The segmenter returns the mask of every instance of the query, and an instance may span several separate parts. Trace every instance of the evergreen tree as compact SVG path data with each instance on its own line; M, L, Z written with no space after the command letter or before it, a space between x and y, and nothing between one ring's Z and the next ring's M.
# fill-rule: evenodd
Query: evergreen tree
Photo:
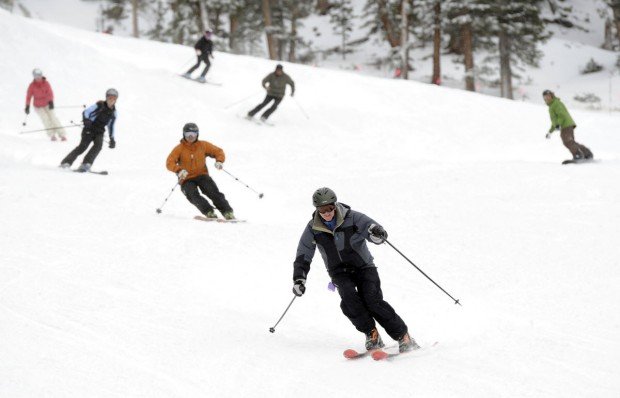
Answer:
M547 40L551 34L545 32L546 25L541 18L541 0L478 0L476 12L481 25L477 35L488 40L489 48L492 55L489 60L499 59L500 88L502 97L513 99L512 82L514 74L513 70L521 64L537 66L542 54L538 48L538 44Z
M342 55L342 59L346 60L346 54L352 50L347 49L347 41L349 40L353 27L353 23L355 16L353 12L353 8L351 4L351 0L339 0L334 2L332 7L329 9L330 21L333 25L333 31L341 37L341 46L340 51Z

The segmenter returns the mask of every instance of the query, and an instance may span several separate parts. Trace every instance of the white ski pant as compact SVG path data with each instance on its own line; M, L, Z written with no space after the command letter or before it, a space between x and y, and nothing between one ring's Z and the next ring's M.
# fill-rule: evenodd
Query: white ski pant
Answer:
M61 126L53 110L49 109L49 106L42 107L34 107L37 113L41 119L45 128L50 130L47 131L48 136L51 137L55 136L56 134L61 137L65 137L65 132L63 128L56 128Z

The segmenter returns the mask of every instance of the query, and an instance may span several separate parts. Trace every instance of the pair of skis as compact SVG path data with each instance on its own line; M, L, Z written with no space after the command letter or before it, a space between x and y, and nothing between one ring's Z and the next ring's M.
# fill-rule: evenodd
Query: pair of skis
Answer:
M392 352L386 350L394 347L385 347L387 348L360 352L354 349L348 349L343 352L344 357L350 360L355 359L363 358L369 356L371 356L373 360L377 361L388 360L403 354L418 352L426 347L421 347L417 349L409 351L403 352ZM434 342L434 343L428 347L431 348L437 346L438 342Z

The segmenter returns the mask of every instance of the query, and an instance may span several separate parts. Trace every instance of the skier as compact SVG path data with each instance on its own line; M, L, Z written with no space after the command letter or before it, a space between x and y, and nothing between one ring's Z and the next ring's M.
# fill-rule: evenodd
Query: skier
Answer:
M199 129L195 123L186 123L183 128L183 137L178 144L168 156L166 164L167 169L177 174L181 188L189 202L199 209L206 218L217 218L212 205L200 194L199 190L210 199L226 220L235 220L233 210L223 194L219 190L215 182L209 175L205 160L207 156L215 158L215 169L222 170L225 159L224 150L206 141L198 141Z
M205 77L211 65L209 58L214 58L212 53L213 49L213 43L211 39L212 33L208 30L206 30L201 38L195 43L194 47L196 52L197 58L197 63L193 66L182 76L191 80L191 73L195 71L200 65L202 61L206 64L205 68L197 80L202 83L207 82Z
M40 69L36 68L32 72L33 80L28 87L27 91L25 111L27 115L30 113L30 104L33 97L34 99L34 108L41 119L46 129L48 135L52 141L57 141L57 134L62 142L67 140L65 132L62 128L54 112L54 95L51 86Z
M302 296L305 292L306 279L317 245L322 256L332 282L337 288L341 298L341 310L359 331L366 334L365 348L370 351L385 347L375 325L376 320L393 339L398 341L399 351L403 352L419 348L416 342L409 334L406 324L388 303L383 299L378 272L366 243L366 239L376 244L382 244L387 238L387 233L384 228L364 214L350 209L350 207L337 201L335 192L325 187L316 190L313 195L313 204L316 209L311 220L306 226L298 245L293 274L294 285L293 292L296 296Z
M106 91L106 97L105 101L99 101L83 111L83 128L79 145L70 152L61 162L61 168L69 168L80 154L81 155L92 143L94 144L84 158L82 163L77 170L80 172L88 172L102 148L104 137L105 128L108 127L109 141L109 148L114 149L116 145L114 134L114 127L117 117L117 113L115 105L118 98L118 91L112 87Z
M549 108L549 112L552 124L545 138L549 139L555 130L560 130L562 141L565 147L567 147L573 156L573 160L577 161L585 159L592 159L594 154L585 146L576 142L574 138L574 129L577 127L575 123L568 112L565 106L555 94L549 90L543 90L543 99Z
M283 72L283 66L279 63L276 67L275 71L266 76L262 81L262 86L267 90L267 94L263 102L247 113L247 118L250 119L264 107L272 101L274 101L271 107L261 115L261 121L266 121L269 117L276 109L284 97L287 83L291 88L291 97L294 97L295 87L294 81L290 77L290 76Z

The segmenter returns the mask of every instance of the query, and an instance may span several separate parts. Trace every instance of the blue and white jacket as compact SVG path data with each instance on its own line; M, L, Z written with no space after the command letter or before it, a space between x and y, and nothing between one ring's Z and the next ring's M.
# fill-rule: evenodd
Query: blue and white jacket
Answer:
M103 134L107 125L110 140L114 140L114 127L118 114L114 106L110 109L105 101L98 101L97 103L84 110L83 114L84 130L90 132Z

